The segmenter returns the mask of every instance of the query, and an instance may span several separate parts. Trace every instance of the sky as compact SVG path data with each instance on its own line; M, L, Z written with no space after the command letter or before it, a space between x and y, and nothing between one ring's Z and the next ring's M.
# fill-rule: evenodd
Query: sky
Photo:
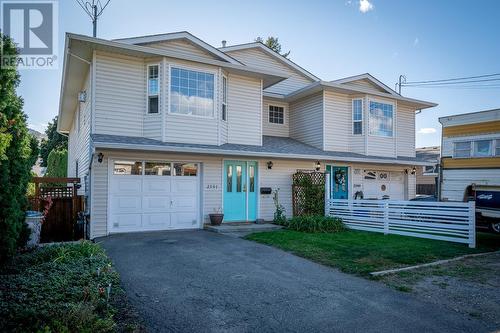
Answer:
M410 81L432 80L500 73L500 1L462 0L337 0L324 1L312 0L302 1L294 0L210 1L112 0L98 22L98 37L110 39L180 31L188 31L217 48L224 39L230 45L251 42L257 37L275 36L279 38L284 51L291 50L290 59L324 80L332 80L368 72L392 88L402 73ZM437 107L424 110L416 116L416 146L440 145L441 127L437 119L442 116L500 108L500 88L478 89L457 89L404 87L401 93L405 96L439 103ZM59 70L22 70L18 93L23 97L30 127L42 131L58 111L62 66L59 62ZM59 5L59 55L62 60L65 32L92 35L91 21L74 0L60 0Z

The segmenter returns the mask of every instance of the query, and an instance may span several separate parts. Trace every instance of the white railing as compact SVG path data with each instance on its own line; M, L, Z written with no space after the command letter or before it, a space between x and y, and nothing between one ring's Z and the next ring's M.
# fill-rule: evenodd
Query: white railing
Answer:
M473 201L464 203L460 202L434 202L412 201L370 200L357 200L331 199L327 198L325 208L326 215L342 218L346 226L353 229L425 238L455 242L466 243L472 248L476 247L475 232L475 205Z

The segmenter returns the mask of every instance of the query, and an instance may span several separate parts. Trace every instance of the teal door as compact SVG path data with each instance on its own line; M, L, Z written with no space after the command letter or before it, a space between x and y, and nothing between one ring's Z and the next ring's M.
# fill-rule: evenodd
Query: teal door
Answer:
M257 169L257 162L235 161L224 161L224 183L223 181L224 190L223 198L224 202L224 221L228 222L245 221L255 221L257 217L257 189L256 185Z
M330 173L331 195L331 199L349 199L348 190L348 167L343 167L333 166L327 165L327 172Z

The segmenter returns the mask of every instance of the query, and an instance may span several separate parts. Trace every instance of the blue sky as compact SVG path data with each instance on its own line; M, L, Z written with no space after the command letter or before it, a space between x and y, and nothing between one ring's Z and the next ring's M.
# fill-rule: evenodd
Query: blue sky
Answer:
M315 1L259 1L136 1L112 0L99 22L98 37L109 39L186 30L214 46L220 46L221 39L227 40L229 45L253 41L258 36L278 36L284 51L292 50L289 58L325 81L368 72L393 88L399 74L405 74L409 81L430 80L500 73L500 1L361 0ZM425 110L416 117L417 147L440 144L440 125L437 119L442 116L483 110L500 107L500 88L488 89L403 88L403 95L439 103L438 107ZM25 108L31 127L40 130L57 114L58 108L62 63L59 70L21 70L22 82L18 91L25 101ZM91 22L75 1L65 0L59 3L60 57L63 53L64 33L69 32L92 35Z

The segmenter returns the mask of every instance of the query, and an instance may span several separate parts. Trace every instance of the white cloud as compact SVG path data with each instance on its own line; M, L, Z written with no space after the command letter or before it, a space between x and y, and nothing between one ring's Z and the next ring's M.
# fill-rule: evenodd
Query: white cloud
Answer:
M433 134L437 132L438 131L434 128L420 128L417 133L420 134Z
M417 36L414 40L413 45L416 46L419 44L419 39Z
M360 0L359 3L359 10L363 13L365 13L374 9L374 7L372 3L371 3L367 0Z
M44 133L47 128L48 123L28 123L28 128L34 129L35 130L41 133Z

